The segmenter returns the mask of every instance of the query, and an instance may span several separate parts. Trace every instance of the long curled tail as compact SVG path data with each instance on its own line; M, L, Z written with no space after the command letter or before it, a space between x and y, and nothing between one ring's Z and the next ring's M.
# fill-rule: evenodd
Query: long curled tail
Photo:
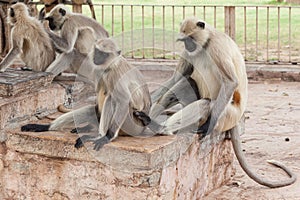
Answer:
M239 127L237 126L231 130L231 139L234 151L238 161L239 161L240 165L245 172L249 177L255 181L260 184L271 188L275 188L287 186L293 184L296 180L297 178L295 174L289 169L286 166L279 162L274 160L270 160L267 162L285 171L290 178L282 181L277 181L267 180L260 177L252 171L246 162L245 156L244 155L241 149L240 134Z

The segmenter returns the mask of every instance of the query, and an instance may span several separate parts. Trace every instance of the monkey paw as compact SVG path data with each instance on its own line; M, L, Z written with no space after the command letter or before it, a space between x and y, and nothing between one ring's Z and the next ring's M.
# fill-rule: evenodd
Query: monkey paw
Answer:
M73 146L76 146L74 147L78 149L84 146L84 144L82 140L80 139L82 138L78 138L76 141L75 145Z
M93 126L91 125L87 125L83 127L77 127L71 130L70 132L76 134L80 133L84 133L85 131L85 133L90 132L93 128Z
M22 132L41 132L48 131L50 126L50 125L34 124L28 124L21 127L21 129Z
M133 113L135 117L137 117L143 124L145 126L149 125L151 122L151 118L145 113L141 111L134 111Z
M95 146L94 145L94 150L99 151L100 149L101 148L106 144L110 142L110 140L105 136L101 138L96 140L93 142Z
M78 138L76 141L75 145L74 145L76 149L83 147L85 142L93 140L95 137L90 135L85 135L83 136ZM76 131L76 128L75 129Z
M25 66L20 68L22 69L20 70L25 71L32 71L32 68Z

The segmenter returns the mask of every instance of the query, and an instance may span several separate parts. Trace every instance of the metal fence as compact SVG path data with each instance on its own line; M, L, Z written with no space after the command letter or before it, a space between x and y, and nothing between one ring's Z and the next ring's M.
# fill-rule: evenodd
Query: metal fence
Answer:
M214 6L188 5L145 5L95 4L97 19L110 33L118 42L128 57L137 58L160 58L175 59L182 48L176 41L180 23L185 17L194 16L204 20L218 29L227 33L236 41L242 52L247 62L255 62L279 64L295 64L300 63L300 6ZM85 5L82 10L86 14L90 14L88 9Z

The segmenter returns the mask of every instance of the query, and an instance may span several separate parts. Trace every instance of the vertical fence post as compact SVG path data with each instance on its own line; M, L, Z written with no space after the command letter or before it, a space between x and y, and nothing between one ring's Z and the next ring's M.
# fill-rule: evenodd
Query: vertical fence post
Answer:
M229 35L234 41L235 39L235 7L233 6L226 6L224 7L225 11L225 17L224 15L225 21L225 33Z
M75 13L82 13L82 4L75 4L75 2L72 6L72 11Z

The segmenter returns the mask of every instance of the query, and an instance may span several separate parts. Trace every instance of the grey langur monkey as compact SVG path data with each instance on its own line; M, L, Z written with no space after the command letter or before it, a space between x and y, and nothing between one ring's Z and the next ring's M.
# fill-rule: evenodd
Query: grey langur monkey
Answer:
M109 33L95 20L91 18L87 17L82 14L74 13L68 10L67 7L61 4L56 5L45 19L45 20L49 22L49 26L52 31L47 28L46 29L49 35L53 42L57 52L61 53L53 63L48 67L47 72L51 72L55 75L57 75L65 70L70 67L73 72L77 73L78 69L82 66L83 62L87 57L88 52L90 52L93 45L98 39L107 38Z
M190 123L198 123L199 115L208 119L205 123L199 124L198 132L204 136L215 131L219 133L227 131L231 132L231 139L234 150L240 165L249 176L251 178L258 183L272 188L290 185L296 181L296 175L282 164L276 161L270 161L268 162L284 170L291 177L283 181L270 181L260 177L253 172L248 165L241 149L239 120L240 121L246 107L247 99L248 83L245 64L243 57L236 43L228 36L224 33L218 31L205 22L193 17L185 19L181 24L179 41L184 43L185 49L174 73L173 77L151 95L153 102L150 113L150 117L154 117L158 115L171 104L172 105L179 102L180 98L168 98L171 92L175 94L180 94L179 87L186 87L179 84L184 80L188 78L193 79L196 83L198 91L202 98L206 98L211 99L210 108L210 112L202 108L200 103L204 99L198 99L193 96L180 97L189 104L182 109L180 114L184 113L189 117ZM205 111L209 116L203 114ZM176 112L172 117L177 115Z
M28 10L27 6L23 3L16 3L9 8L8 13L8 22L12 25L11 36L11 42L12 46L9 52L0 64L0 72L2 72L13 63L14 60L19 56L27 67L31 68L37 71L45 71L48 66L54 61L55 57L55 52L50 38L40 22L36 18L29 16Z

